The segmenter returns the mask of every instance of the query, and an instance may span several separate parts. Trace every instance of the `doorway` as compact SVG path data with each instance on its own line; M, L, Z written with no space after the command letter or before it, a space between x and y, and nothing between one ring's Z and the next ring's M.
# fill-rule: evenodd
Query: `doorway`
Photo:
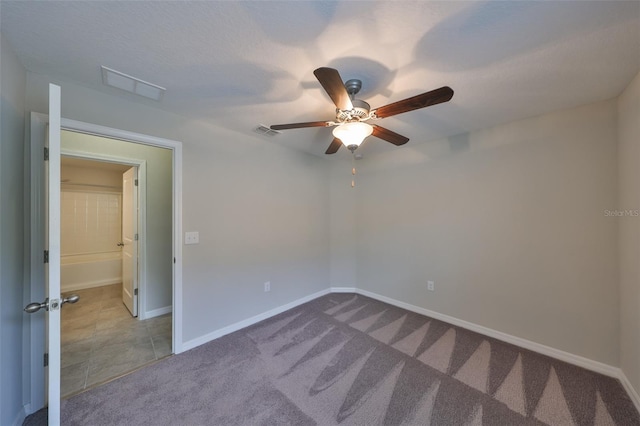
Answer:
M67 306L61 313L61 396L64 398L128 372L171 354L171 313L140 322L135 318L138 314L138 224L145 229L144 216L140 217L138 205L139 169L146 164L141 160L122 162L96 160L92 157L68 156L61 157L61 291L64 298L76 293L82 303ZM146 186L142 180L143 192Z
M181 251L180 238L181 230L180 217L181 195L181 143L70 120L62 119L63 133L70 135L72 140L68 146L63 144L62 154L80 157L90 157L103 161L113 161L114 154L108 151L115 148L115 153L121 155L118 144L127 144L131 151L139 152L147 148L157 148L161 151L168 151L168 178L157 180L168 189L168 200L153 211L164 209L168 218L168 225L163 227L165 241L162 245L169 252L164 256L158 256L164 263L162 273L167 279L168 284L161 294L154 297L148 296L155 293L152 286L145 287L147 277L146 270L158 265L146 262L146 229L140 230L140 271L138 275L141 280L138 319L134 319L127 311L128 317L138 325L136 330L119 333L119 337L126 335L139 339L142 326L156 333L160 328L169 331L171 337L165 341L164 350L168 354L181 352ZM32 175L29 183L31 191L32 231L30 236L31 246L31 295L42 293L43 271L36 266L42 264L43 207L41 200L46 189L43 185L42 154L48 117L32 112L30 130ZM44 340L44 324L39 317L31 321L31 388L33 409L46 405L42 386L38 386L44 379L46 370L42 365L42 351ZM93 149L77 145L78 138L90 138L95 146L107 149ZM104 296L114 296L115 290L101 289ZM146 164L140 166L141 178L148 176L143 170ZM114 346L114 340L105 339L106 346ZM83 302L78 302L73 308L82 309ZM119 299L118 303L122 304L121 296L117 295L111 299ZM71 305L67 304L64 309L71 310ZM158 254L149 249L150 255ZM146 195L141 192L140 199ZM92 311L85 307L84 311Z

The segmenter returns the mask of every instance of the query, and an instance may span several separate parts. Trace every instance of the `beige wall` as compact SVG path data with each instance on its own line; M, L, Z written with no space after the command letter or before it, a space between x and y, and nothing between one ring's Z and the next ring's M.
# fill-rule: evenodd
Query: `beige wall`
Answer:
M619 229L620 300L620 320L621 332L620 365L637 392L640 393L640 217L632 216L623 216L618 219ZM640 73L618 99L618 130L619 150L618 154L619 168L619 197L618 208L622 210L640 210Z
M112 252L120 252L121 248L116 244L122 240L122 175L121 171L67 165L63 164L61 168L61 256L81 254Z
M68 166L63 164L61 168L61 185L62 189L76 189L80 190L84 187L93 186L93 191L114 192L122 192L122 172L117 170L102 169L89 167ZM128 168L123 166L122 169L125 170Z
M360 166L356 203L357 227L357 287L611 365L618 365L619 350L617 236L617 220L604 215L604 210L617 208L616 102L609 101L524 120L444 140L418 145L409 144L395 151L365 160ZM427 280L435 280L436 292L426 291Z
M122 239L122 198L121 194L111 192L79 191L69 191L62 188L60 203L61 220L60 224L61 242L61 256L67 256L113 252L121 252L121 248L117 245Z

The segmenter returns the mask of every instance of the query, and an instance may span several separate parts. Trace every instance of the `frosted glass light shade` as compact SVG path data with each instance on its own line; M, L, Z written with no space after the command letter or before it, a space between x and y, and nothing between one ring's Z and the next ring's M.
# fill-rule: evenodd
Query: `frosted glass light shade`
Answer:
M373 127L365 122L350 122L344 123L334 128L332 132L334 137L338 138L347 147L353 146L357 147L360 146L366 137L372 134Z

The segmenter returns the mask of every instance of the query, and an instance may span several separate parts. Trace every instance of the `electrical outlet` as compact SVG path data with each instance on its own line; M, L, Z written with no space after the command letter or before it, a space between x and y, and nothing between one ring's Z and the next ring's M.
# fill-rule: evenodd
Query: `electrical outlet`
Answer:
M429 280L427 283L427 289L430 291L435 291L435 285L434 281Z
M268 281L264 283L264 292L270 292L270 290L271 286L270 281Z

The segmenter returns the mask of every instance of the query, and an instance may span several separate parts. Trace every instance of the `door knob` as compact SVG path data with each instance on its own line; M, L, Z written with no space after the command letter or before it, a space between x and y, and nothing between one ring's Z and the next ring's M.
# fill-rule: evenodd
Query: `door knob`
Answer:
M49 300L48 298L42 303L36 303L38 302L28 304L24 309L24 311L31 314L37 312L41 309L43 308L48 311L49 309Z
M69 303L73 304L79 301L80 297L75 294L73 294L67 297L63 297L58 303L58 300L52 300L50 305L48 297L43 303L38 303L36 302L28 304L24 309L24 311L31 314L39 311L39 310L44 308L45 310L49 311L49 309L56 310L65 303Z
M78 295L74 294L71 295L67 297L63 297L61 301L61 304L68 303L74 304L74 303L78 302L80 298Z
M124 246L124 243L123 242L119 242L118 244L117 242L117 246L122 247Z

